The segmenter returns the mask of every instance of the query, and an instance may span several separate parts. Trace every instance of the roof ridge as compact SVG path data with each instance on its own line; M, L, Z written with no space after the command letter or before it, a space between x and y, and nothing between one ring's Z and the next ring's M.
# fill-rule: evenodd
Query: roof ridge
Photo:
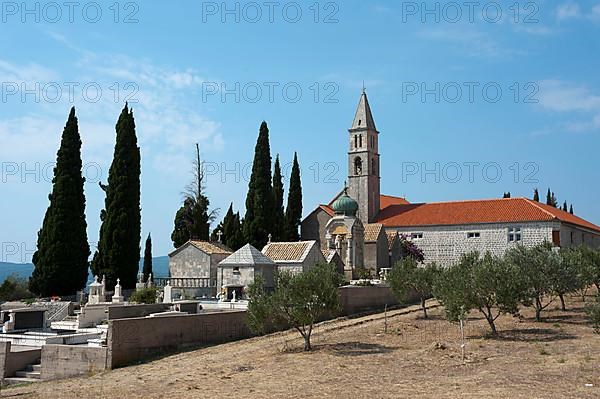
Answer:
M551 216L551 218L560 220L557 216L553 214L537 204L535 203L538 201L529 200L528 198L524 198L524 197L520 199L522 199L524 200L531 205L535 206L537 208L543 212Z

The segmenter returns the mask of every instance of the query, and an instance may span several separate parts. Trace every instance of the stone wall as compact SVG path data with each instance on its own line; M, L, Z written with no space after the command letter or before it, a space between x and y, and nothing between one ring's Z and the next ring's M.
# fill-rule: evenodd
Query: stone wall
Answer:
M147 316L153 313L157 313L167 311L170 309L170 304L164 304L136 304L120 306L112 306L108 308L108 319L110 320L128 318L134 318Z
M407 228L386 228L386 230L395 230L410 237L411 233L422 233L424 238L416 238L412 241L424 252L427 263L433 261L446 266L458 261L462 254L474 251L484 252L489 251L494 255L501 256L509 249L517 245L517 243L508 241L508 229L517 227L521 228L522 244L526 246L535 246L545 241L552 242L552 231L560 229L560 222L539 222L535 223L489 224L450 226L430 226ZM468 238L467 234L471 232L479 233L479 238Z
M11 351L12 346L10 342L0 342L0 379L14 376L15 372L23 369L28 365L37 363L39 361L41 354L41 350L38 348L34 348L26 350Z
M600 234L591 230L585 229L572 225L564 223L561 223L560 230L560 241L561 247L569 247L582 245L586 245L596 249L600 247Z
M180 349L187 346L195 346L220 343L251 337L251 333L246 324L246 311L224 311L216 313L207 313L192 315L179 315L156 318L141 318L113 320L109 321L108 342L108 364L113 368L127 365L152 355Z
M317 240L321 249L327 250L327 245L325 227L331 218L332 217L320 208L318 208L314 211L301 222L301 239L304 241L313 240Z
M48 380L64 378L80 375L87 375L96 372L102 371L107 369L107 348L82 346L64 345L46 345L42 347L41 356L41 379Z
M349 315L369 310L379 309L383 309L386 305L390 306L398 304L397 300L394 296L391 289L386 286L344 286L339 289L340 294L341 310L341 315Z

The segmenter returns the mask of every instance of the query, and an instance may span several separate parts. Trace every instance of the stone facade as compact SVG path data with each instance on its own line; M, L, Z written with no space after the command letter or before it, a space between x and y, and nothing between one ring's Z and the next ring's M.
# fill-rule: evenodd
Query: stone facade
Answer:
M303 241L313 240L317 240L322 250L328 250L327 246L325 226L328 223L332 216L323 209L324 206L320 206L308 215L301 223L301 237Z
M426 262L434 262L446 266L457 262L463 254L474 251L483 253L488 251L494 255L501 256L509 249L519 244L530 247L546 242L553 242L553 232L560 232L560 237L569 236L572 231L576 237L588 237L586 243L596 247L600 247L600 235L558 222L525 222L518 223L479 224L450 226L391 227L385 227L389 231L395 231L408 237L424 252ZM521 241L509 241L509 231L513 229L520 229ZM561 239L562 246L570 246L565 239ZM573 245L577 245L582 241L576 241Z

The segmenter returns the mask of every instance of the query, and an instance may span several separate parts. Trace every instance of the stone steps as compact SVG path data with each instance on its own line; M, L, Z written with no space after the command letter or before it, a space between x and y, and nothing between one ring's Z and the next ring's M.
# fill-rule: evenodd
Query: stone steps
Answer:
M11 377L6 377L8 378L4 378L4 383L7 385L12 385L23 384L39 382L40 380L37 378L31 378Z
M19 371L15 372L15 377L21 378L34 379L38 380L39 381L41 377L41 372L39 371L29 371L21 370L23 371Z

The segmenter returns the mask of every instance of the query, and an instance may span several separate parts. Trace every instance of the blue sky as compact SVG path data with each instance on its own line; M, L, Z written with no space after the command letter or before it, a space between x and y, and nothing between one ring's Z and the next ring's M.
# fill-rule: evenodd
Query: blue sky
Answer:
M380 136L382 193L405 196L412 202L421 202L500 197L504 191L529 198L538 186L543 197L550 186L560 201L572 202L577 214L600 224L597 154L600 129L600 1L541 1L531 2L477 2L470 8L462 3L376 1L243 3L227 2L227 12L220 2L78 2L71 8L59 3L3 2L0 24L0 159L2 164L0 225L1 261L29 261L51 189L51 167L70 106L76 105L82 135L86 182L88 235L92 244L97 241L103 197L97 182L106 180L114 143L114 123L126 99L134 107L142 156L142 236L152 232L155 256L171 251L170 233L183 188L189 182L194 142L199 142L207 168L206 194L223 216L230 202L243 209L247 172L261 120L270 123L272 156L278 153L287 165L297 150L302 169L305 214L341 189L346 173L347 135L364 80Z

